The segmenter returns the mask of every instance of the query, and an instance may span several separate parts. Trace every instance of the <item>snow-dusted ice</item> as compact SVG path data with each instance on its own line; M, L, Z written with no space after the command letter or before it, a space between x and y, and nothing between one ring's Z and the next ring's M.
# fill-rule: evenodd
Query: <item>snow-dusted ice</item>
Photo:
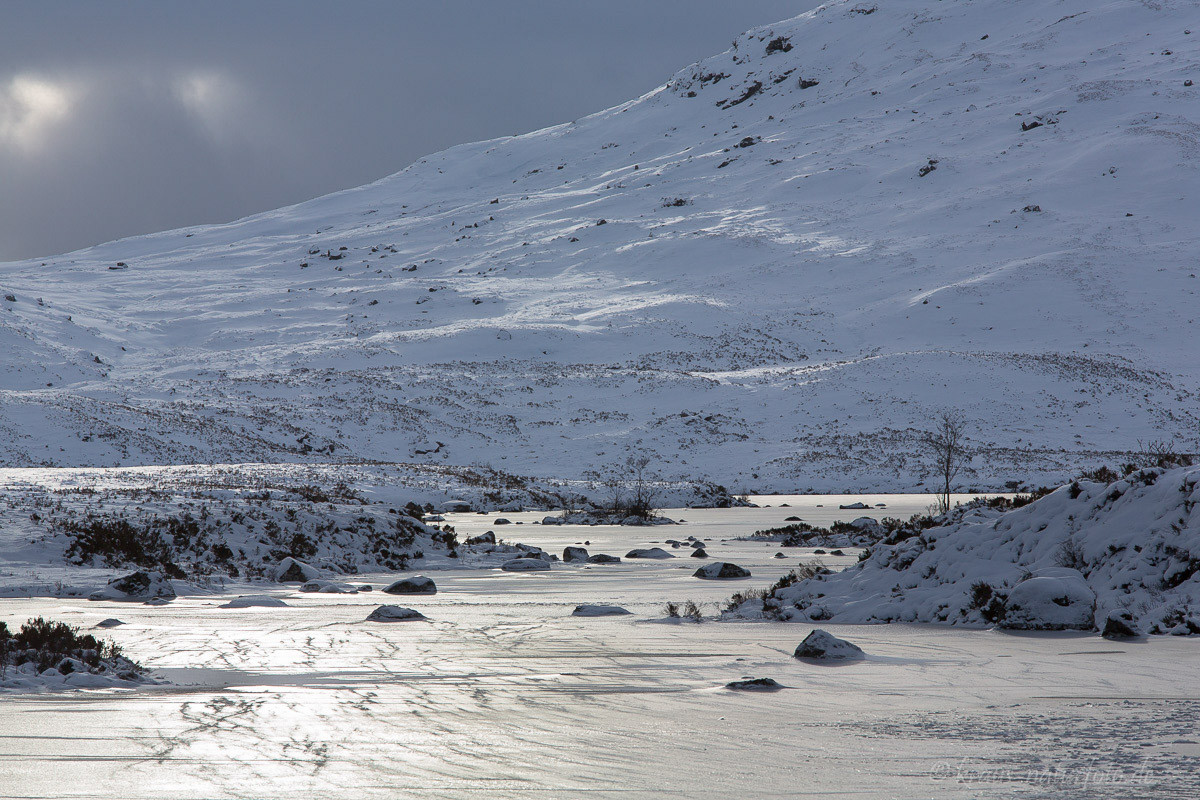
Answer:
M381 596L301 593L298 585L230 584L227 595L262 593L285 600L287 608L218 609L229 598L188 590L165 607L42 596L4 600L2 617L12 623L43 613L87 628L118 612L125 625L105 631L171 685L116 692L48 692L0 696L0 754L9 793L29 797L295 797L298 793L333 798L500 797L785 797L801 791L831 796L987 798L1152 798L1200 793L1200 749L1197 640L1167 635L1120 643L1091 632L1019 632L922 625L862 625L714 621L732 591L771 585L795 565L773 559L778 544L736 538L796 515L822 525L863 512L838 512L839 497L753 497L771 507L675 512L689 521L678 529L531 525L541 512L510 513L523 540L553 553L587 539L594 549L622 552L683 531L705 540L715 557L750 568L754 579L732 583L694 580L691 560L633 560L618 564L561 564L535 577L492 569L486 558L437 572L438 593L403 599L427 620L388 625L364 622ZM863 649L863 659L826 666L793 658L794 651L816 626ZM658 625L665 601L699 603L707 621L683 625ZM929 497L869 497L889 504L868 514L905 516L925 509ZM486 532L489 520L471 513L447 516L463 537ZM576 606L620 605L629 615L576 618ZM762 678L781 684L777 691L734 691L727 684ZM856 563L857 547L821 559L836 569ZM355 579L383 587L387 574L362 574ZM795 548L795 557L808 561L814 548Z

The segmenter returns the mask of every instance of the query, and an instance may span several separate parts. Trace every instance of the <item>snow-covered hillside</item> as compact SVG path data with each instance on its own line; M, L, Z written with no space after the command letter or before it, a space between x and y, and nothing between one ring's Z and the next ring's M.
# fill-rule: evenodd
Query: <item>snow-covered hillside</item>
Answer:
M962 408L977 454L963 483L1048 482L1149 439L1193 440L1200 422L1200 287L1195 219L1200 178L1200 62L1200 20L1191 1L987 0L896 2L837 2L737 38L732 49L682 71L643 98L575 122L521 136L452 148L373 184L239 221L122 240L59 257L0 265L0 457L8 466L267 461L385 461L491 465L514 473L569 477L620 460L631 448L656 454L671 477L711 478L737 489L906 488L922 479L914 440L939 410Z
M922 530L902 530L865 552L857 566L775 588L765 601L752 600L731 612L732 616L768 617L792 621L875 622L928 622L975 626L994 624L1021 629L1061 628L1111 630L1119 620L1118 632L1190 635L1200 630L1200 467L1142 471L1110 484L1076 481L1026 506L1006 512L983 505L961 508L944 524Z

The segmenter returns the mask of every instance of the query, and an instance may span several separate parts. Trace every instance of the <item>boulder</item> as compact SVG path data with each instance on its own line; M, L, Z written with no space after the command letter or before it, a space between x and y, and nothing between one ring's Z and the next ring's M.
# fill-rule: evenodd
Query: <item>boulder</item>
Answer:
M773 679L769 678L758 678L756 679L745 679L728 683L725 688L737 691L746 691L771 692L780 690L784 687Z
M237 609L257 607L286 607L289 605L280 598L264 595L251 595L249 596L240 596L218 606L220 608L233 609Z
M381 605L368 615L367 621L382 622L393 622L419 620L427 619L424 615L413 609L399 606L389 605Z
M661 548L656 547L648 548L634 549L628 552L625 557L632 559L662 559L675 558L672 554Z
M498 526L503 525L511 524L511 521L506 518L500 517L494 520L493 524Z
M127 624L120 620L115 618L107 618L96 624L96 628L112 628Z
M871 508L867 504L860 502L854 502L854 503L838 505L840 510L864 510Z
M322 576L322 571L305 563L291 557L287 557L278 564L273 573L273 577L276 582L294 582L305 583L318 579Z
M550 563L539 558L533 557L524 557L508 561L501 565L501 570L512 572L537 571L545 571L550 569Z
M727 562L713 562L703 566L693 573L693 577L704 579L735 579L751 577L751 572L735 564Z
M1101 634L1104 638L1116 640L1137 637L1141 635L1134 617L1129 611L1113 611L1106 615Z
M473 509L470 503L462 500L449 500L442 504L441 511L445 513L470 513Z
M427 594L436 594L437 590L435 582L430 578L422 576L414 576L398 580L385 587L382 591L389 594L398 595Z
M561 525L565 523L561 516L553 515L546 515L541 521L541 525Z
M1008 595L1000 627L1015 630L1093 630L1095 626L1095 594L1078 571L1065 568L1040 570L1036 575L1015 585Z
M773 557L777 559L786 559L787 555L782 552L777 552Z
M562 560L566 563L584 563L588 561L589 557L588 551L584 547L566 546L563 552Z
M167 602L177 596L170 579L158 572L137 571L128 575L110 580L106 587L89 595L89 600L113 600L122 601L160 598Z
M356 587L349 584L325 580L314 580L303 584L300 588L300 592L311 593L354 594L360 590Z
M814 629L802 642L797 648L794 654L795 658L829 661L837 661L856 660L864 657L864 653L861 648L847 641L838 638L821 629Z
M587 562L590 563L620 563L622 558L606 554L593 554L588 557Z
M708 554L704 548L698 547L690 555L694 558L708 558Z
M464 543L466 545L477 545L496 544L496 537L493 531L488 531L477 536L466 539Z
M784 521L787 522L800 522L801 518L797 516L793 515L785 518Z
M631 613L626 609L620 606L614 605L590 604L582 604L577 606L572 613L573 616L588 617L613 616L627 615Z

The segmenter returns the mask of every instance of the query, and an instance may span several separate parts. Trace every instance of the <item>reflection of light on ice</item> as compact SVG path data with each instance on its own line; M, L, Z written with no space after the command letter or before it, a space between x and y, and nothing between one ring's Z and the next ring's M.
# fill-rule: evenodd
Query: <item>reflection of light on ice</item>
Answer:
M1171 636L1131 646L1069 636L1001 636L990 632L901 625L824 627L864 648L867 660L837 669L804 664L789 655L812 626L762 623L654 624L666 600L696 600L711 615L732 590L730 585L693 579L691 558L606 565L564 565L535 576L469 568L437 572L438 594L403 599L428 617L428 623L384 626L362 622L393 575L356 575L377 591L358 595L318 595L262 584L230 587L228 594L265 592L286 599L288 608L220 609L227 596L185 595L166 608L122 605L119 612L126 625L105 632L181 688L13 698L0 701L0 763L5 764L5 793L58 797L76 792L135 798L180 796L294 797L297 790L332 797L671 796L788 796L802 765L806 790L839 795L851 781L868 796L937 794L949 785L930 765L968 759L979 770L1050 756L1060 771L1086 768L1101 738L1112 748L1093 768L1136 770L1146 742L1156 745L1173 786L1193 787L1199 777L1183 766L1198 747L1174 742L1193 727L1198 704L1178 693L1200 677L1193 644ZM817 522L869 514L906 516L925 507L925 495L756 497L774 507L724 510L678 509L667 513L689 520L680 527L533 526L538 513L505 513L515 524L505 533L551 551L588 540L592 550L620 552L688 534L704 540L716 557L746 566L765 587L790 567L773 559L774 544L730 539L793 515ZM35 598L5 601L2 617L8 621L42 614L89 626L114 613L111 605ZM746 676L773 678L788 688L767 694L734 693L721 687ZM573 618L575 605L600 602L623 605L631 616ZM462 538L484 531L494 515L450 514ZM868 511L837 509L849 498L873 506ZM1104 690L1080 692L1104 673Z

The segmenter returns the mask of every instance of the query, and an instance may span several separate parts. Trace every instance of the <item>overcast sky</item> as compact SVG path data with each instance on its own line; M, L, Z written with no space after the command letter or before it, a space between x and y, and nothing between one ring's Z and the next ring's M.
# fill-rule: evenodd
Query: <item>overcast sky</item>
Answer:
M811 9L817 0L454 0L351 2L208 0L201 2L58 0L4 0L0 39L0 260L49 255L124 236L192 224L224 221L378 179L427 154L459 143L527 131L583 116L651 90L687 64L727 48L736 33Z

